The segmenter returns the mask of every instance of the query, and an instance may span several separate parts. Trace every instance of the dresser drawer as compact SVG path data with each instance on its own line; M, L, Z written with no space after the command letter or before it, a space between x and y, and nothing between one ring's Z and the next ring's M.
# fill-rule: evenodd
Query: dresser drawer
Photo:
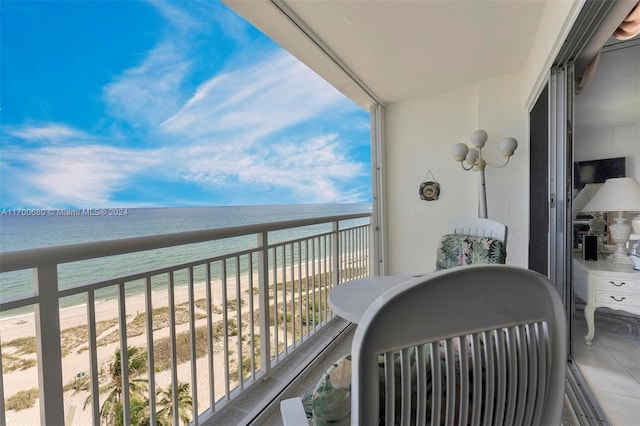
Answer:
M596 293L596 304L600 305L605 304L610 306L612 305L623 305L640 306L640 294L636 293L631 293L611 291L598 290ZM624 309L622 306L619 309Z
M597 280L597 288L600 290L605 290L625 292L631 292L640 293L640 280L632 279L628 279L613 277L599 277Z
M595 332L595 312L597 308L607 308L640 316L640 272L632 269L631 265L625 264L617 264L602 260L598 261L585 261L574 254L573 265L573 285L575 296L583 298L586 302L584 313L588 328L588 332L585 336L585 343L590 346Z

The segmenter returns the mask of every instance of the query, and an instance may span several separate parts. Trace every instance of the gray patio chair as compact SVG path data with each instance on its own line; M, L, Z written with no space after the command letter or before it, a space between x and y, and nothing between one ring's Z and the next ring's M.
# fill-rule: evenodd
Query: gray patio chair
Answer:
M564 394L567 346L566 338L567 330L563 305L553 285L542 275L525 269L502 265L478 265L437 272L402 284L381 295L366 311L356 330L351 350L350 425L456 424L467 425L493 424L556 425L560 423ZM301 416L302 408L299 399L283 401L281 411L285 425L297 424L290 415L296 412Z

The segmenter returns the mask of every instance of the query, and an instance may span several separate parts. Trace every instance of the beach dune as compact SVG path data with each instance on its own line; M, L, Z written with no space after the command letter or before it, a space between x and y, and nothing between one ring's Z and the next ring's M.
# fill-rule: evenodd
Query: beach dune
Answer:
M16 339L35 336L34 313L0 319L0 334L4 352L11 353L12 349L8 343ZM67 425L82 425L91 424L90 406L83 410L84 401L90 395L88 391L75 392L71 389L64 394ZM9 397L20 391L29 391L38 388L38 369L34 366L24 370L16 370L3 375L5 397ZM79 373L88 373L90 364L88 350L69 352L62 360L63 380L65 385L73 382ZM196 361L196 371L206 373L197 375L197 382L191 384L197 386L199 405L202 411L210 406L209 395L209 370L208 359L205 355ZM60 309L60 330L66 330L87 324L87 306L82 305ZM40 425L38 401L36 405L27 409L16 411L10 410L6 413L8 425ZM214 386L216 399L223 396L225 388L225 355L221 353L214 357ZM96 322L118 319L118 300L106 300L95 304ZM128 322L146 310L144 294L127 297L126 303L127 317ZM98 347L98 365L106 366L113 358L113 354L119 346L119 341ZM167 291L154 291L152 298L152 306L154 310L168 306ZM257 293L249 292L249 280L245 275L240 282L240 294L246 305L251 294L253 298L257 308ZM175 287L175 306L189 302L189 287ZM177 367L180 382L192 382L190 362L185 362ZM157 387L165 387L171 384L171 374L169 370L154 373ZM218 291L212 293L213 305L218 307L212 317L214 323L222 320L221 308L222 298ZM229 354L230 368L238 368L237 341L235 337L230 337L229 347L235 349ZM128 345L146 348L148 336L144 333L128 339ZM206 288L204 284L194 285L194 300L206 299ZM155 341L169 336L169 326L153 331ZM189 321L176 325L176 333L189 332ZM229 283L228 296L231 301L236 298L236 283ZM196 327L206 325L206 317L197 319ZM235 308L228 311L231 319L236 317ZM36 360L35 353L24 356ZM222 352L222 345L218 344L214 348ZM111 329L118 330L117 321L111 321L116 324Z

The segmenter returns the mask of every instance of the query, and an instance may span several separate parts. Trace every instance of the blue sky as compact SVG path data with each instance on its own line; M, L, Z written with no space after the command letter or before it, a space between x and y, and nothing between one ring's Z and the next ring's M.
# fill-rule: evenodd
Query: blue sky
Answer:
M1 1L1 59L1 101L0 202L1 208L82 208L371 202L369 115L285 51L219 2L51 1Z

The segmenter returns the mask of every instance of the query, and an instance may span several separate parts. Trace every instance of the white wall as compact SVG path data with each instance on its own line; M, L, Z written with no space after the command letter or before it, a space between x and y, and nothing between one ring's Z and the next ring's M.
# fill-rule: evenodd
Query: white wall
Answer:
M460 142L468 142L472 131L481 128L489 133L488 147L483 152L489 161L502 160L497 148L500 138L513 135L519 142L519 146L509 165L502 169L488 168L486 173L488 216L509 226L507 263L525 267L528 263L528 202L529 162L528 109L542 86L552 62L579 10L582 0L561 2L548 2L527 65L523 71L478 82L463 89L386 106L385 125L386 181L386 198L390 207L387 211L388 273L398 274L433 270L437 245L452 218L477 216L477 178L475 173L463 171L450 154L451 145ZM441 195L438 201L421 201L418 194L418 186L430 169L441 186Z
M523 84L521 88L523 96L527 99L526 106L530 108L534 104L545 81L552 64L578 15L586 0L565 0L563 1L547 1L526 65L523 70Z
M582 94L575 96L576 112L574 147L574 160L579 161L626 156L626 174L640 181L640 44L635 46L606 52L602 54L599 64L593 77Z
M447 225L452 217L475 216L477 199L475 176L462 170L450 155L451 145L458 142L468 142L470 133L477 128L478 114L477 102L479 89L475 86L428 98L398 103L387 107L385 116L386 170L387 217L388 259L389 274L398 274L433 270L436 250L440 236L446 233ZM429 169L441 186L440 198L436 201L424 201L419 198L418 189Z
M576 132L574 150L575 154L574 161L580 161L607 158L620 157L626 157L626 174L640 181L640 124L628 124L626 125L616 126L592 129L588 131L582 131L577 127Z
M519 145L508 165L502 168L488 166L486 170L488 217L508 225L507 263L525 267L528 263L528 207L529 157L528 114L525 108L525 100L522 94L522 73L503 76L480 82L479 115L479 127L487 131L491 137L485 154L488 161L503 164L505 159L498 149L499 140L510 135L518 140Z
M516 154L505 168L487 167L486 173L488 216L509 226L508 263L526 266L527 256L527 213L528 139L525 133L526 115L520 93L521 73L483 81L467 88L426 98L398 103L386 108L386 150L387 170L386 183L388 206L389 273L396 274L430 270L434 267L436 251L440 237L445 234L451 219L461 217L477 217L477 173L465 172L449 153L453 144L460 142L469 143L470 134L480 127L488 132L489 138L483 154L488 161L503 164L504 160L498 149L499 140L507 136L514 136L520 142ZM441 195L438 201L424 201L419 198L418 188L429 169L441 186Z

